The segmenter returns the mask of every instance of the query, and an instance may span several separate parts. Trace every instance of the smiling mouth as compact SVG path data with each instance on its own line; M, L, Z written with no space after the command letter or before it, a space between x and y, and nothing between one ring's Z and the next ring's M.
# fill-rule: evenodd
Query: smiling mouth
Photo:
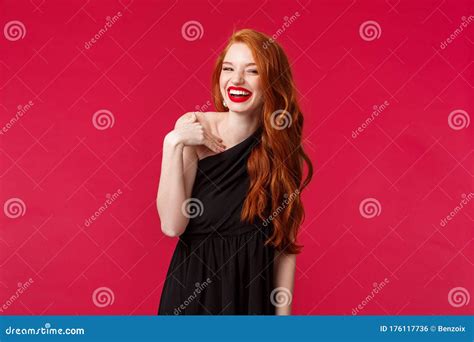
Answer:
M240 87L234 87L232 86L228 88L227 93L230 100L234 102L244 102L248 100L252 96L252 92L244 88Z

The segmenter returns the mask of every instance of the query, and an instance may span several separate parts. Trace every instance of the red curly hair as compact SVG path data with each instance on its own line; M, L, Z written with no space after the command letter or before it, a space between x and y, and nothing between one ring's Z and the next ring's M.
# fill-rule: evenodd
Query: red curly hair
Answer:
M249 29L244 29L234 33L229 40L227 45L217 58L212 78L212 89L214 106L218 112L228 111L223 105L223 99L220 89L219 82L223 61L229 47L235 43L245 43L252 52L260 77L264 100L262 111L259 119L262 132L261 143L254 148L248 159L247 166L250 179L250 187L242 209L241 220L253 223L257 216L264 220L268 221L268 209L272 213L278 213L270 218L273 225L273 233L265 244L271 244L278 250L288 254L299 254L302 247L296 240L299 228L304 219L304 209L299 195L311 180L313 173L312 163L302 147L302 139L303 115L298 105L296 90L287 56L279 45L265 34ZM308 169L306 177L303 182L303 168L305 162ZM283 203L288 204L281 210Z

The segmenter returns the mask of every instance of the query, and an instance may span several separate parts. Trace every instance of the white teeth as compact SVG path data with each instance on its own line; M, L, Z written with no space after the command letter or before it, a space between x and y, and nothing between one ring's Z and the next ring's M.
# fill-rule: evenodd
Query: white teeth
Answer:
M229 91L230 95L236 95L247 96L251 94L248 92L237 90L231 90Z

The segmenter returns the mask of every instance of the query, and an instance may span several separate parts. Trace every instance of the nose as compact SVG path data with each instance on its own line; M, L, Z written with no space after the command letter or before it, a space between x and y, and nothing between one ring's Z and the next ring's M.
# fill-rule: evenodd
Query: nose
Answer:
M244 83L243 72L239 71L236 71L233 76L231 82L235 85L243 84Z

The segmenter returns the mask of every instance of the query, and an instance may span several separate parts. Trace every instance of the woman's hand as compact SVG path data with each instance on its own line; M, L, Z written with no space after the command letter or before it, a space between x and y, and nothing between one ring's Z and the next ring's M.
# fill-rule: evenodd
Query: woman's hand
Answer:
M274 256L274 281L275 287L272 298L275 302L276 310L275 315L291 315L292 303L293 298L294 280L296 265L296 254L287 254L277 251Z
M217 153L224 151L225 147L222 143L223 140L213 134L204 128L204 127L199 121L195 112L193 112L181 118L176 122L175 129L168 134L165 138L176 144L182 144L185 146L192 146L203 145Z

